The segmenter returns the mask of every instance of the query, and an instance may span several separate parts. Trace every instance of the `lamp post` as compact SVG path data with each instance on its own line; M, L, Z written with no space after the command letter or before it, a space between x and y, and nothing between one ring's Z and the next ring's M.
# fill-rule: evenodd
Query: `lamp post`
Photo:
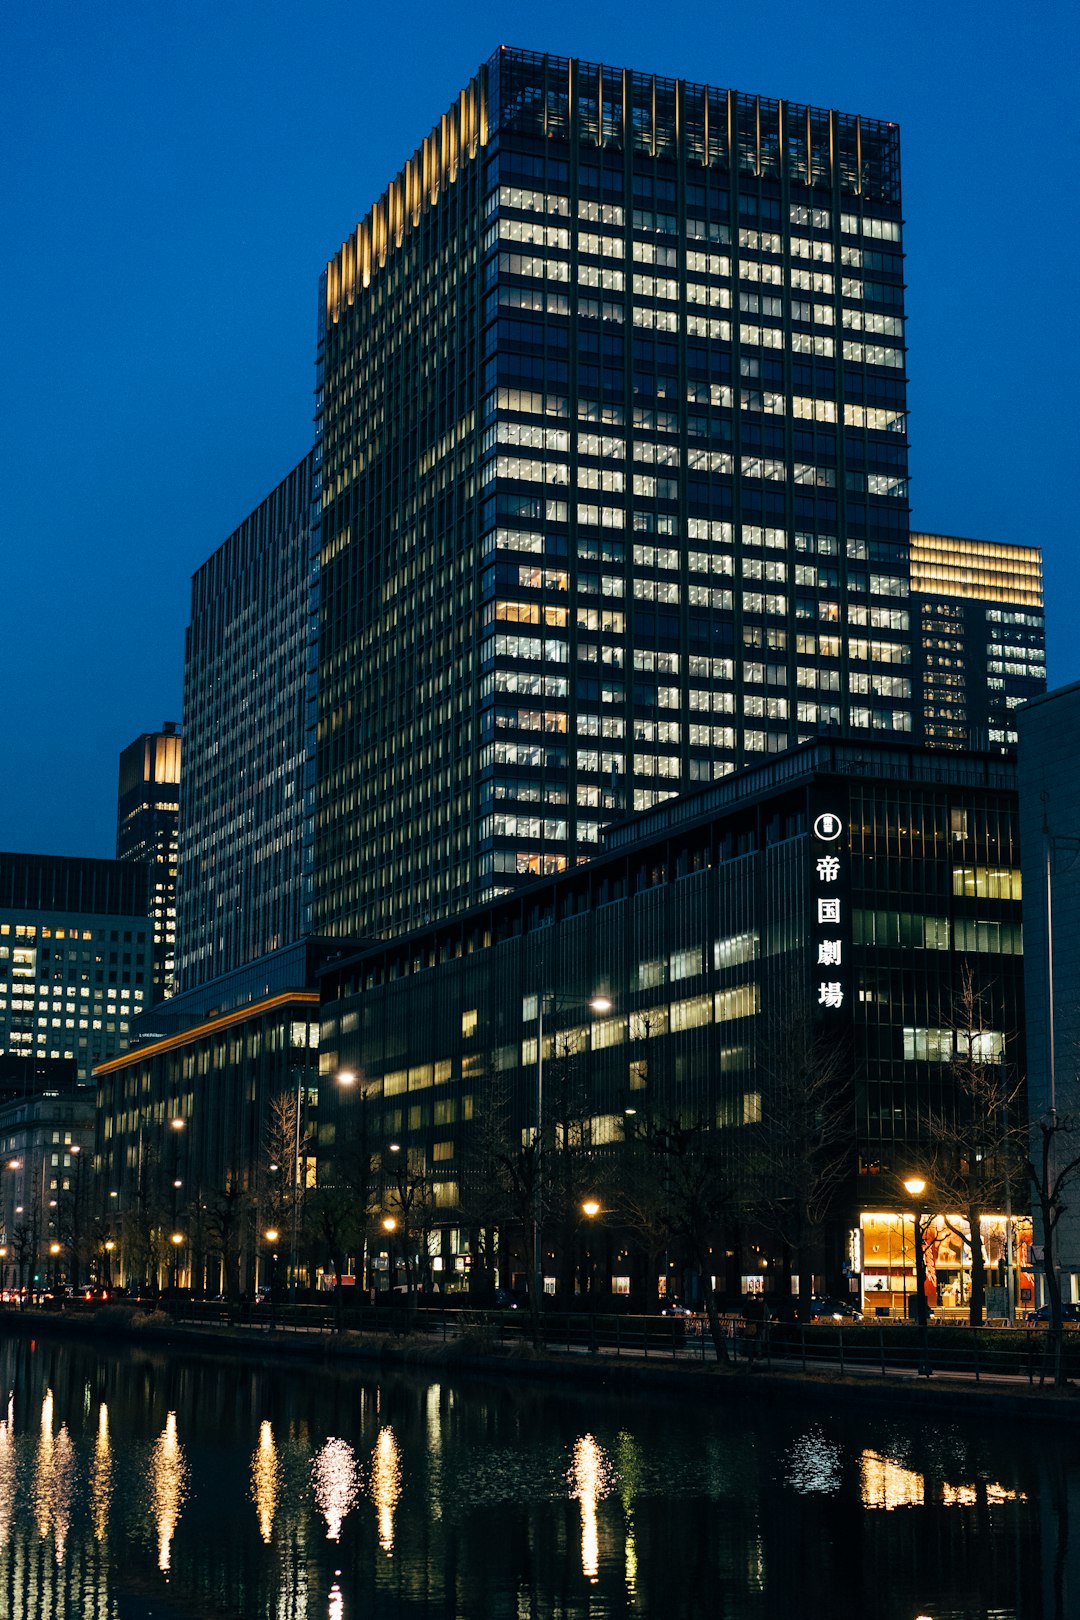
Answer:
M180 1250L185 1240L184 1234L178 1231L173 1231L170 1238L173 1256L172 1267L172 1295L175 1302L178 1290L179 1264L180 1260Z
M542 1176L543 1148L544 1016L549 1004L553 1013L556 1009L555 997L541 990L538 996L538 1036L535 1109L536 1129L533 1171L533 1231L532 1235L533 1313L537 1323L543 1292L542 1216L543 1210ZM604 993L595 993L587 1002L589 1009L598 1015L612 1011L613 1001Z
M105 1287L107 1291L111 1293L112 1287L112 1257L116 1247L115 1241L111 1239L107 1239L104 1244L104 1248L106 1259L106 1270Z
M83 1159L81 1143L73 1143L70 1147L70 1154L74 1162L74 1168L71 1212L72 1212L71 1225L72 1282L77 1292L80 1284L80 1252L83 1234L82 1229L82 1169Z
M395 1285L396 1275L392 1237L398 1226L396 1218L390 1215L382 1218L381 1225L383 1230L387 1235L387 1265L389 1284L388 1290L391 1294L391 1303Z
M368 1122L366 1109L367 1089L360 1085L358 1095L361 1108L359 1146L351 1160L356 1168L352 1181L353 1193L359 1192L360 1216L362 1231L362 1243L360 1285L366 1296L368 1285L368 1212L371 1189L371 1158L368 1147ZM335 1077L337 1084L347 1092L358 1086L359 1076L348 1068L338 1071ZM339 1168L338 1179L343 1174Z
M276 1273L278 1257L277 1246L280 1236L278 1229L270 1228L265 1231L264 1236L270 1248L269 1294L270 1312L270 1324L271 1328L275 1327L276 1309Z
M58 1290L58 1258L62 1251L62 1245L56 1240L50 1242L48 1251L52 1261L52 1287L54 1296Z
M916 1290L916 1312L919 1331L919 1376L931 1377L932 1373L929 1354L926 1288L925 1231L922 1214L922 1200L927 1184L924 1178L914 1175L904 1180L904 1188L913 1201L914 1209L915 1274Z

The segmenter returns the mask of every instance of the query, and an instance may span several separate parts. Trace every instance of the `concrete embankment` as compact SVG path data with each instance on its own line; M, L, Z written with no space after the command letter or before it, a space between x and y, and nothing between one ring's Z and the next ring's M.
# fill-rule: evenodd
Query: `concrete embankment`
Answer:
M713 1360L671 1361L657 1357L540 1351L525 1343L503 1349L480 1329L443 1342L425 1335L291 1332L261 1327L200 1326L175 1323L161 1314L93 1316L29 1310L0 1312L0 1336L64 1338L110 1350L123 1346L154 1354L240 1358L251 1362L302 1361L343 1366L404 1369L440 1375L493 1378L529 1385L548 1384L634 1396L654 1391L719 1404L752 1402L764 1408L794 1405L821 1410L886 1410L941 1421L957 1416L1059 1423L1080 1423L1080 1387L1059 1389L1018 1378L877 1375L870 1369L855 1373L823 1368L805 1373L796 1368L720 1364Z

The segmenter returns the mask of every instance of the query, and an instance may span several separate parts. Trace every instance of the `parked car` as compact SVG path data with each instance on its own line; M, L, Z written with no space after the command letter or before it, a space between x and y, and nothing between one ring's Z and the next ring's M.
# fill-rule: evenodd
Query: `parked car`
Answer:
M863 1313L848 1301L830 1297L826 1298L812 1298L810 1302L810 1321L815 1322L839 1322L862 1321Z
M1080 1303L1062 1301L1061 1308L1061 1314L1063 1325L1080 1325ZM1048 1325L1051 1318L1050 1304L1045 1304L1035 1310L1027 1313L1026 1322L1036 1325Z

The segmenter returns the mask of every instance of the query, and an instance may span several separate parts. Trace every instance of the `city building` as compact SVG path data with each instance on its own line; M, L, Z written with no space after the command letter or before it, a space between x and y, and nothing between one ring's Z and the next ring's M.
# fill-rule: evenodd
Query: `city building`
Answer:
M283 948L151 1009L141 1021L133 1049L96 1067L98 1122L95 1162L99 1211L113 1243L114 1281L163 1283L175 1265L179 1281L214 1294L224 1291L223 1226L245 1287L255 1286L261 1249L259 1234L272 1219L284 1222L291 1245L293 1216L314 1180L318 1097L318 970L340 947L308 942Z
M0 1059L0 1290L42 1287L61 1278L72 1282L89 1276L88 1265L93 1238L90 1211L94 1128L94 1094L77 1083L76 1063L70 1059L22 1059Z
M480 69L327 266L320 309L315 457L320 569L312 926L319 935L389 934L453 912L599 853L601 826L820 733L917 735L909 600L907 438L899 131L895 123L503 47Z
M928 746L967 749L1010 749L1017 744L1015 709L1045 690L1046 677L1041 550L1037 547L1004 544L917 532L911 534L911 609L915 624L917 687L923 736Z
M149 868L143 863L0 852L0 1055L34 1059L75 1059L80 1083L90 1083L93 1065L127 1046L133 1020L151 1001L154 963L154 929L149 906Z
M166 721L160 732L140 735L121 752L119 764L116 859L146 864L149 869L149 894L154 942L152 999L161 1000L172 994L175 987L176 884L178 852L179 797L182 741L177 723Z
M1018 711L1021 848L1023 859L1026 998L1031 1012L1027 1060L1033 1161L1041 1163L1042 1138L1039 1126L1056 1118L1064 1127L1051 1146L1051 1178L1080 1152L1074 1125L1080 1117L1080 1011L1076 991L1080 970L1080 683L1074 683L1037 697ZM1075 1179L1062 1185L1056 1233L1057 1260L1066 1299L1080 1299L1080 1200Z
M541 1152L583 1154L588 1177L610 1190L611 1286L616 1293L653 1292L628 1216L620 1229L620 1156L647 1119L700 1127L737 1206L820 1066L822 1110L843 1099L836 1139L842 1167L840 1190L821 1235L815 1283L829 1291L853 1291L864 1310L898 1315L913 1289L915 1211L903 1182L918 1170L929 1182L923 1215L934 1217L928 1258L938 1308L961 1310L970 1282L942 1141L967 1119L962 1059L968 1057L992 1077L1023 1075L1024 1000L1015 768L1008 760L972 753L939 755L885 740L815 741L613 827L593 862L372 948L324 972L320 1068L319 1180L332 1182L360 1132L387 1174L390 1155L429 1183L435 1212L434 1268L461 1283L481 1244L491 1205L489 1131L503 1113L510 1159L542 1118ZM730 1220L723 1256L714 1254L718 1284L731 1299L760 1290L784 1293L790 1260L777 1236L748 1213ZM999 1314L1032 1301L1027 1224L1011 1218L1005 1194L983 1205L983 1242ZM544 1268L556 1273L567 1226L581 1225L576 1207L550 1217ZM502 1283L521 1280L522 1221L503 1247ZM1024 1189L1013 1189L1011 1216L1019 1216Z
M191 619L186 638L184 685L184 768L181 782L177 911L177 987L184 992L298 940L306 933L304 803L307 744L311 466L308 455L214 553L193 577Z

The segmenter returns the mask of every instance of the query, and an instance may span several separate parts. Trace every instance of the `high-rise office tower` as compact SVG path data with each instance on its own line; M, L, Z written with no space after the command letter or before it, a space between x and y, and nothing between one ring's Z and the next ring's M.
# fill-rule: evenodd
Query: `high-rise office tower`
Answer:
M184 764L180 804L177 955L178 989L185 991L299 940L305 932L304 798L307 745L306 683L308 679L311 459L309 454L195 573L192 585L192 613L186 639L184 691Z
M923 735L928 747L987 749L1015 747L1017 738L1014 710L1046 689L1045 644L1041 548L913 532L911 536L911 579L917 684Z
M479 71L327 267L321 306L316 447L321 563L313 916L317 933L384 932L439 915L597 852L600 825L819 732L913 732L899 134L896 124L504 47Z
M176 723L165 721L160 732L140 735L121 752L119 764L116 859L146 864L149 872L149 903L154 935L153 998L156 1002L171 995L175 987L176 887L182 738Z

